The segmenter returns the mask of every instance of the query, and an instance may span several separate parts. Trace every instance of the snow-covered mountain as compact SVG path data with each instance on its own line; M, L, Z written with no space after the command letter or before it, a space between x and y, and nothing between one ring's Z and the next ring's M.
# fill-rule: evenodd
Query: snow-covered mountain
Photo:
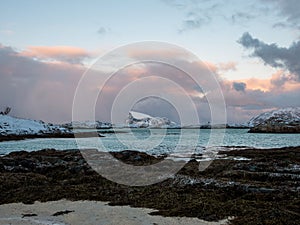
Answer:
M284 108L267 112L261 114L252 118L248 123L250 127L253 127L260 124L264 123L269 120L275 121L279 123L289 124L292 123L299 123L300 121L300 107L294 107L296 108L289 107L291 108Z
M95 121L86 121L82 122L74 121L73 122L64 124L62 126L69 129L102 129L108 129L112 128L112 124L107 122Z
M127 125L132 128L175 128L179 127L176 123L172 121L167 118L163 117L153 117L149 115L143 113L132 111L130 111L129 114L128 118L126 121Z
M38 121L34 120L17 118L6 115L0 115L0 135L32 135L53 134L61 134L70 133L69 129L64 128L60 126L46 123L42 121Z
M257 116L252 118L248 123L251 128L250 132L299 132L300 130L300 107L296 107L294 108L285 108L263 113Z

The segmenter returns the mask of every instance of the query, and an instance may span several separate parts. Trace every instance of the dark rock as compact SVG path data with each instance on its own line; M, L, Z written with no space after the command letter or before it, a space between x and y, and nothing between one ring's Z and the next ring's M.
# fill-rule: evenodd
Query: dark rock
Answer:
M68 214L72 212L74 212L74 210L66 210L64 211L60 211L53 214L52 216L58 216Z
M220 159L213 161L205 171L199 171L199 163L195 160L190 161L175 175L162 182L147 186L139 187L121 185L108 180L92 170L83 157L80 151L76 150L57 151L52 148L34 152L16 152L0 157L0 204L19 202L31 204L37 201L50 201L63 199L76 200L84 200L107 201L112 205L129 205L135 207L145 207L156 209L151 215L177 216L197 217L206 220L220 220L232 216L231 224L296 224L300 220L299 209L300 170L288 170L290 165L300 166L300 147L291 147L278 149L252 149L228 151L226 155L234 157L245 157L252 160L240 161ZM116 158L127 163L139 165L147 165L156 163L164 158L152 156L145 153L134 151L112 152L111 154ZM67 211L60 211L56 215L62 215Z
M34 217L38 215L36 214L22 214L22 218L29 217Z

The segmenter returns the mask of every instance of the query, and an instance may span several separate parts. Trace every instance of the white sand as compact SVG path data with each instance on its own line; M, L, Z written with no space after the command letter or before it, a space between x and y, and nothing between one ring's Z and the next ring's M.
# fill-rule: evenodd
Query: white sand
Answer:
M74 225L97 225L157 225L170 225L174 224L193 225L213 225L226 224L226 220L215 222L207 222L196 218L178 217L172 217L152 216L147 213L154 212L154 210L142 208L132 208L128 206L108 206L106 202L86 201L75 201L75 202L64 200L49 202L44 203L36 202L32 205L25 205L21 203L16 203L0 205L0 225L16 224L33 225L39 224L52 225L63 225L67 224ZM68 210L75 211L68 214L57 216L52 216L55 212ZM31 217L26 217L22 218L23 214L37 214L37 216Z

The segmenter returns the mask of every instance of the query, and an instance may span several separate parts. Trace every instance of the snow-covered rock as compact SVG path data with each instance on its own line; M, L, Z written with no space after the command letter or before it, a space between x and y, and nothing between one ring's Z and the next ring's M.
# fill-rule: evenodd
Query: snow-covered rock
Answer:
M108 129L112 128L112 124L107 122L95 121L86 121L82 122L74 121L73 122L64 124L62 126L67 128L70 129L103 129Z
M149 115L143 113L132 111L130 111L129 114L128 118L126 121L129 127L134 128L175 128L179 127L176 123L172 121L167 118L163 117L153 117Z
M249 128L249 127L248 123L228 123L227 125L226 123L226 128L238 128L242 129L245 128Z
M286 133L295 132L300 132L300 107L297 107L293 108L285 108L263 113L251 119L248 124L251 127L250 132L275 132L279 133L282 132Z
M64 128L60 126L47 123L46 123L42 121L38 121L34 120L17 118L6 115L0 115L0 135L32 135L53 134L61 134L70 133L69 129Z

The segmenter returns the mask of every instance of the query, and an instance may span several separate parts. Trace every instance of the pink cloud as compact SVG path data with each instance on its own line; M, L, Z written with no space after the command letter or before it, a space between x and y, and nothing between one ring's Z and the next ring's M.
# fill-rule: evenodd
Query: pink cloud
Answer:
M70 46L30 46L25 50L20 52L19 55L22 56L40 59L40 60L63 61L71 63L78 63L82 61L83 59L88 58L92 56L92 53L91 53L86 50L82 48Z
M133 81L150 76L156 76L171 80L181 86L192 98L197 108L202 121L207 122L210 118L210 110L205 95L217 96L217 91L211 88L212 83L208 82L207 75L202 75L201 71L207 67L216 74L216 78L220 83L226 102L229 122L245 122L253 116L265 110L281 107L294 106L299 100L300 84L293 79L290 74L285 74L281 71L274 73L272 77L268 79L253 78L233 81L224 79L220 75L223 71L235 69L235 63L228 62L223 65L208 62L204 64L198 61L194 61L184 58L182 54L177 56L176 51L170 54L166 52L166 56L172 55L172 59L175 65L179 67L184 66L199 74L203 86L207 86L210 91L206 93L186 74L174 67L156 63L146 63L134 64L118 71L106 84L99 97L96 108L96 119L109 121L111 105L121 89ZM6 97L0 99L0 106L10 105L13 109L12 113L18 116L44 120L54 122L71 121L72 105L76 87L86 68L82 65L69 63L72 57L88 57L89 53L83 49L47 47L30 48L20 53L11 48L0 45L0 95ZM174 111L171 107L156 99L144 99L142 104L137 105L139 110L148 109L150 114L166 116L166 110L170 112L171 119L177 118ZM84 87L87 92L96 93L101 90L96 80L106 71L93 71L95 80L87 81ZM178 100L183 99L180 92L176 88L168 87L161 88L158 84L156 88L161 94L168 93L173 94ZM157 53L140 49L140 53L152 59ZM245 84L244 89L234 88L234 84ZM136 88L136 94L143 93L143 88ZM143 58L137 52L132 55L138 59ZM152 77L152 82L157 78ZM60 58L61 55L68 58ZM155 108L147 106L149 104Z
M295 80L292 74L287 74L282 70L278 70L278 71L273 74L272 74L271 78L259 79L261 78L252 78L240 80L237 81L242 82L244 82L249 90L260 90L266 92L271 92L273 91L282 92L295 90L300 88L300 83Z

